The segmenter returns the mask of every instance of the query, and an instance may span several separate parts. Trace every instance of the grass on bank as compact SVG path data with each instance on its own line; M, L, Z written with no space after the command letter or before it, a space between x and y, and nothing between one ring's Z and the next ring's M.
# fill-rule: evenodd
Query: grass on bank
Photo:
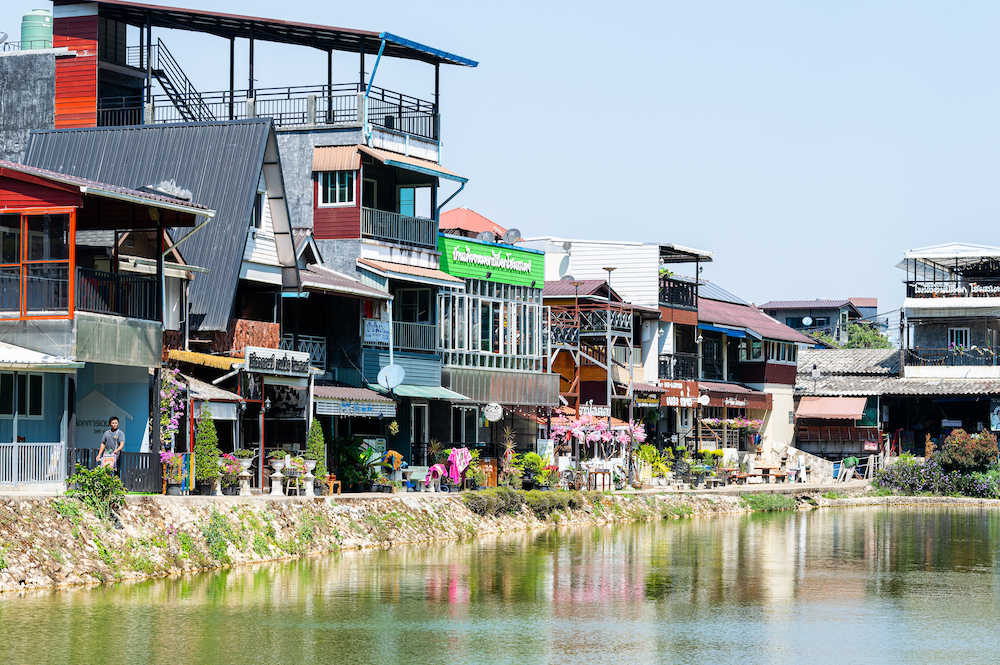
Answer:
M793 497L781 494L763 493L754 493L742 495L739 500L753 512L770 512L795 510L797 506L797 500Z

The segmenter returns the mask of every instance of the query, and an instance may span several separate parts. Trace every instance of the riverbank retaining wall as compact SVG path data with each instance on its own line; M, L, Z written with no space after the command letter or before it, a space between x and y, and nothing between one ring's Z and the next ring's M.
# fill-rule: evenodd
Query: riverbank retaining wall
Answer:
M360 498L271 499L263 498L129 496L125 506L109 519L100 519L80 501L70 498L0 498L0 592L106 583L129 579L140 579L350 549L473 537L477 535L565 525L597 524L748 511L738 495L712 494L659 494L613 495L585 493L577 498L581 507L561 509L541 519L524 505L518 513L484 517L469 510L460 495L402 494Z

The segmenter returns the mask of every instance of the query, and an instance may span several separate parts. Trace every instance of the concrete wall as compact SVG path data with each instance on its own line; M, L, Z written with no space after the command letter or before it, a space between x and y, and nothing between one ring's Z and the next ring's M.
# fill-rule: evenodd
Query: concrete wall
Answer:
M793 442L794 433L794 419L789 417L789 413L794 413L794 387L777 384L765 384L764 391L772 395L772 409L767 414L763 429L763 445L765 455L776 449L780 450Z
M55 110L55 50L39 51L20 51L0 52L0 158L21 163L26 152L30 130L54 128Z
M911 342L911 346L929 349L947 349L949 344L949 336L948 332L950 328L969 328L969 344L977 346L989 346L989 330L1000 330L1000 321L993 319L975 319L963 321L952 321L945 323L928 323L914 326Z

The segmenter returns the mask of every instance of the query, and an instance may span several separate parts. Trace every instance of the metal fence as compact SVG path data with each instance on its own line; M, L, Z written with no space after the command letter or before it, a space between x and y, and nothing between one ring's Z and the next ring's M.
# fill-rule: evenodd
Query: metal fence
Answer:
M993 366L1000 365L998 358L1000 347L985 347L973 346L969 347L954 347L942 349L924 349L920 348L907 350L905 356L905 365L916 366Z
M363 207L361 211L361 236L433 248L437 248L437 240L438 224L433 220L403 215L392 212Z
M57 483L65 481L65 466L63 462L65 455L65 446L61 443L33 443L18 442L14 443L0 443L0 484L10 484Z
M75 305L78 310L151 320L157 320L157 282L155 278L113 273L78 267L77 272Z
M121 479L126 491L158 493L162 491L162 466L160 462L158 453L128 452L123 452L119 454L115 472ZM97 455L98 449L90 448L76 448L68 461L67 470L70 475L74 473L77 464L89 469L95 468L97 464Z

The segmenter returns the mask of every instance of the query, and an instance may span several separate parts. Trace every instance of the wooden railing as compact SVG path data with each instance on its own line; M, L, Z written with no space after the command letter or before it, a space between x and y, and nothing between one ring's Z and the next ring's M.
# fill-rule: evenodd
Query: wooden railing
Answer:
M326 370L327 354L327 340L323 337L299 334L301 335L284 334L278 347L282 350L310 353L310 365L324 371Z
M659 284L659 303L675 307L690 308L694 309L697 308L697 290L695 284L671 279L667 277L661 277Z
M436 222L432 220L363 207L361 211L361 236L365 237L431 248L437 248L437 236L438 226Z

